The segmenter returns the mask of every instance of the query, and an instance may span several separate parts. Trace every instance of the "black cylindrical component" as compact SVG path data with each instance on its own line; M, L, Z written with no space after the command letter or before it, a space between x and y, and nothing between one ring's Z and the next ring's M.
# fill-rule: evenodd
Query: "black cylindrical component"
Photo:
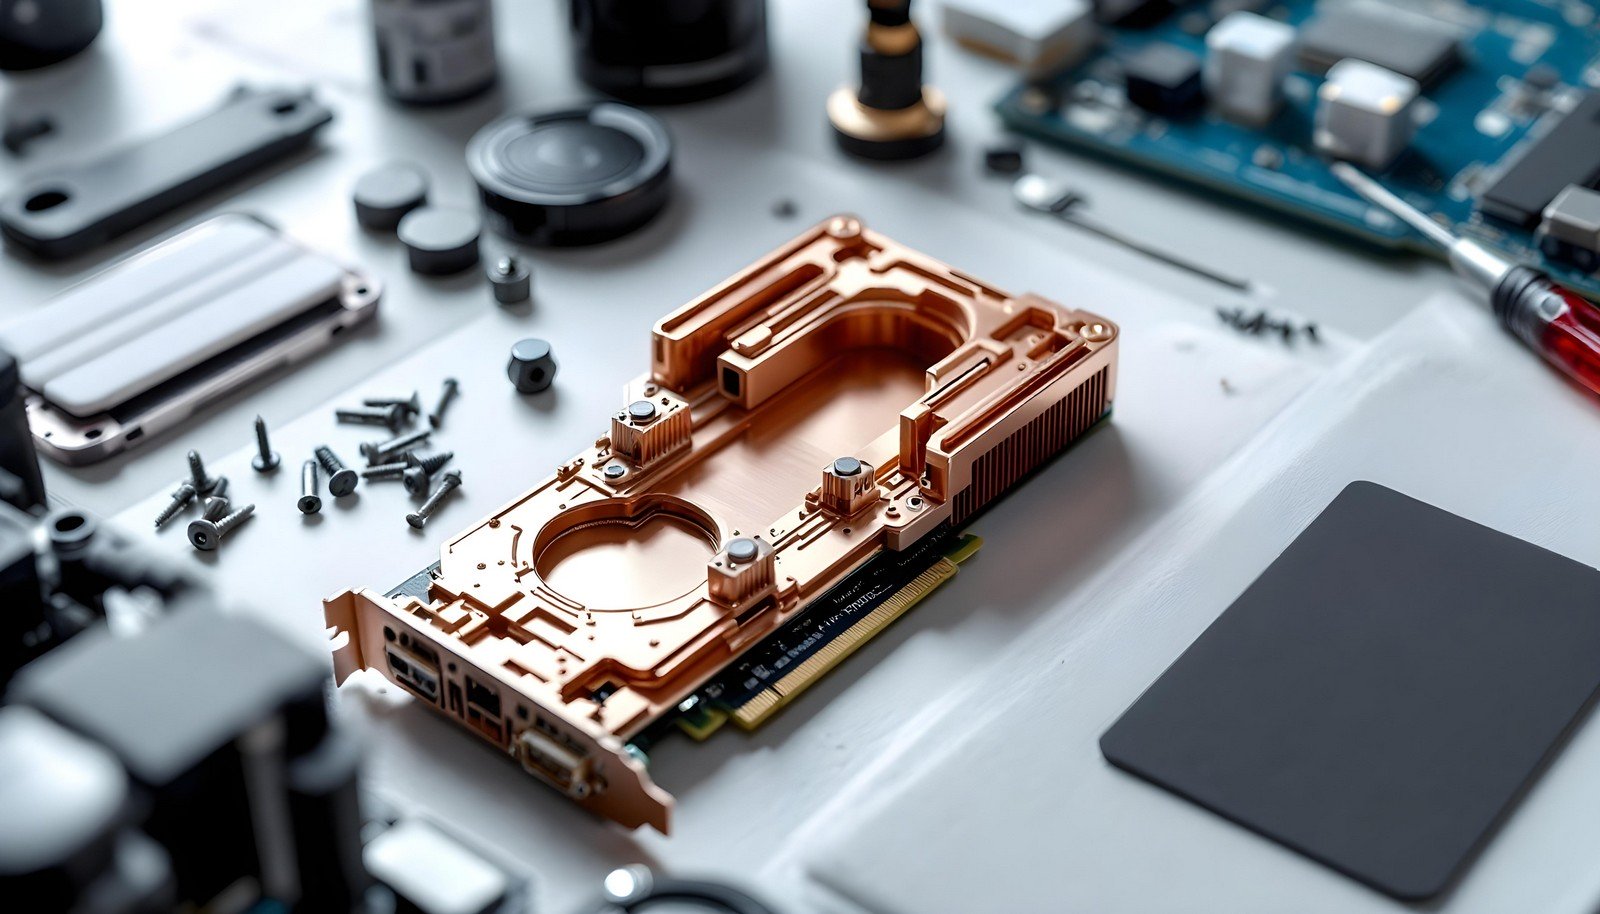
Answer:
M450 275L471 268L479 262L480 221L476 213L463 209L425 206L408 212L399 222L397 234L408 253L408 262L413 271L428 275Z
M359 178L351 195L357 220L365 228L380 231L394 231L404 215L428 203L428 178L417 166L403 162L391 162L372 168Z
M482 128L469 143L466 156L468 168L478 185L491 227L504 236L528 244L550 246L585 245L609 240L643 226L664 207L670 196L671 141L662 122L641 110L611 101L576 108L505 117Z
M301 892L297 910L307 912L351 912L363 909L359 903L370 882L362 861L362 818L358 794L360 750L356 739L341 731L327 731L316 744L290 760L286 768L286 793Z
M10 475L0 487L0 496L20 510L37 511L45 507L45 488L27 418L18 362L11 354L0 350L0 475Z
M870 32L860 49L861 83L858 98L864 106L882 110L896 110L909 107L921 101L923 93L923 73L922 44L919 40L902 53L894 54L885 53L874 47Z
M497 74L491 0L372 0L371 11L378 70L386 91L393 99L410 104L441 104L462 100L487 90L496 82Z
M65 60L88 47L101 30L103 22L102 0L0 0L0 70L15 71L35 69Z
M718 96L743 86L765 71L768 61L766 0L570 0L576 70L580 78L598 90L626 100L644 104L678 103Z
M891 27L904 25L910 23L910 0L868 0L869 19L872 24Z

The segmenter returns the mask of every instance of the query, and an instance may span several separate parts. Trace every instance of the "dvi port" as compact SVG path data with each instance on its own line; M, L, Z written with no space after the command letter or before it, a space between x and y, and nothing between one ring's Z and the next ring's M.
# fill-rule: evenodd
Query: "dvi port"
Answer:
M514 743L516 756L524 769L546 781L576 799L587 797L592 789L590 760L583 754L534 729L525 729L518 734Z

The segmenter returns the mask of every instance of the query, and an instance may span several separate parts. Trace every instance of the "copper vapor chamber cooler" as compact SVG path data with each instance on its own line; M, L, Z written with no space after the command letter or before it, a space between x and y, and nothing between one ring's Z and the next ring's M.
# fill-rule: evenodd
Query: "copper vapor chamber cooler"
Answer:
M1118 329L1110 320L1029 294L1013 296L864 228L859 220L841 214L807 231L654 325L649 372L632 382L599 439L530 489L443 543L438 564L394 591L350 590L324 601L338 680L372 669L506 752L580 805L624 825L668 830L674 797L654 783L630 740L669 717L704 685L873 559L910 549L930 533L958 527L1108 414L1115 389Z

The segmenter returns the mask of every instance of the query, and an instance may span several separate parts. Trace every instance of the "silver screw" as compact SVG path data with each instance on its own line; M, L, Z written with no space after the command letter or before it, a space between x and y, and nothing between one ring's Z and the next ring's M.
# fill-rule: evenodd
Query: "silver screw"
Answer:
M195 487L191 482L186 481L179 484L171 496L171 500L156 517L154 523L155 527L159 528L169 521L190 502L194 499L197 493Z
M447 495L461 485L461 475L459 471L450 471L442 477L438 486L418 508L415 512L410 513L406 516L407 524L416 529L422 529L431 515Z
M359 424L384 425L392 431L397 430L404 421L405 409L397 404L381 407L340 408L335 411L338 422Z
M204 495L209 493L215 485L215 480L208 476L205 470L202 459L197 450L188 450L187 458L190 470L192 484L197 494Z
M205 501L202 517L206 520L214 521L219 520L229 512L231 505L230 500L224 496L211 496Z
M271 449L266 424L262 416L256 415L254 422L255 435L259 451L252 461L253 468L259 473L268 473L276 470L280 463L279 455Z
M453 457L453 452L446 451L420 459L408 453L408 468L402 472L401 479L409 494L415 497L421 497L427 494L432 475Z
M369 480L400 479L405 471L411 467L411 463L403 461L368 466L360 472L361 478Z
M315 456L323 471L328 474L328 492L335 497L342 497L351 493L357 488L359 478L355 471L350 469L325 445L320 445L314 451Z
M189 540L196 549L203 551L214 551L225 534L240 523L252 516L255 505L249 504L216 520L202 519L191 522L187 530Z
M321 499L318 493L318 462L314 460L306 460L302 466L302 492L297 504L298 509L304 514L314 514L319 512L321 507Z
M391 458L420 445L428 440L431 435L431 429L421 429L380 442L368 442L360 445L360 451L367 458L369 465L391 462Z
M458 391L458 381L454 378L446 378L443 382L440 396L434 408L428 415L430 426L436 429L441 425L446 410Z
M418 415L423 411L419 392L414 391L410 398L368 398L363 400L363 405L367 407L382 408L397 406L404 410L408 416L413 417Z
M226 515L230 506L230 500L226 495L229 483L227 476L219 476L216 480L211 493L205 500L203 504L203 518L210 520L217 520Z

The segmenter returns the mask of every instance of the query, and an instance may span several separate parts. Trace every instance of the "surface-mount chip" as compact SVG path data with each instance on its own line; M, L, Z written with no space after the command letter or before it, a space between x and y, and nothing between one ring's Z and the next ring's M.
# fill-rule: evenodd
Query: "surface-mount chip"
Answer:
M1410 78L1427 88L1459 63L1458 35L1450 25L1375 2L1355 2L1346 4L1319 4L1317 13L1300 31L1300 62L1307 69L1321 73L1344 59L1363 60Z
M1567 185L1592 186L1600 179L1600 93L1590 92L1572 110L1558 119L1554 126L1532 142L1511 152L1512 161L1480 198L1479 206L1484 213L1522 227L1533 227L1544 210Z

